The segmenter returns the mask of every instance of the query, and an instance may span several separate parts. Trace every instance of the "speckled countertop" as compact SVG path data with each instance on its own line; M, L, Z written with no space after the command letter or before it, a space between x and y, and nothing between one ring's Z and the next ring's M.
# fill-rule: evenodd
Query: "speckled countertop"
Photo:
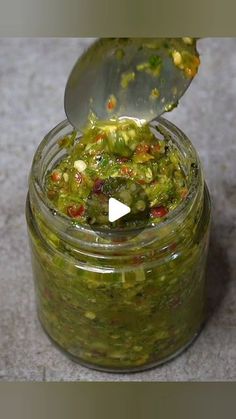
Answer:
M209 320L195 343L179 357L165 365L147 372L132 374L111 374L96 372L80 366L69 360L52 345L42 330L36 316L33 285L24 212L25 199L27 190L27 178L34 151L45 133L65 117L63 106L64 86L71 67L79 55L91 40L87 39L0 39L0 255L0 380L70 381L135 381L198 380L236 380L236 229L236 45L236 39L204 39L199 42L202 64L198 75L176 109L166 116L175 123L189 136L199 152L213 201L213 221L208 268L208 275L210 287L209 300Z

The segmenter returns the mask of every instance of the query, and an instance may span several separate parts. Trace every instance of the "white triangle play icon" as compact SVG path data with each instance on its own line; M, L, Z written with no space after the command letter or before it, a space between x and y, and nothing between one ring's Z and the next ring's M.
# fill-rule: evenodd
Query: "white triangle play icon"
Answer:
M109 221L112 222L113 222L119 219L127 214L131 212L131 210L128 206L113 198L110 198L109 201Z

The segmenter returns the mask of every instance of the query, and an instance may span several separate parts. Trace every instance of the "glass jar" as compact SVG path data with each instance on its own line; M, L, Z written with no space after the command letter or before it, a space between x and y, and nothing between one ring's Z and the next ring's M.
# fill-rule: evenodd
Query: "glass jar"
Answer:
M62 122L47 135L37 149L33 162L29 182L29 190L26 207L26 214L31 248L38 314L43 328L55 344L74 360L89 367L104 371L123 372L140 371L160 364L179 354L192 342L199 332L204 321L205 313L205 265L208 245L210 218L210 202L208 190L204 181L199 159L189 139L175 126L162 117L152 123L153 132L162 131L183 156L184 170L191 184L188 196L177 209L170 213L166 220L155 226L148 226L135 235L127 233L127 240L117 240L116 232L111 230L101 236L88 227L80 226L67 217L58 213L52 206L44 191L44 183L45 175L66 152L58 146L58 140L73 131L68 121Z

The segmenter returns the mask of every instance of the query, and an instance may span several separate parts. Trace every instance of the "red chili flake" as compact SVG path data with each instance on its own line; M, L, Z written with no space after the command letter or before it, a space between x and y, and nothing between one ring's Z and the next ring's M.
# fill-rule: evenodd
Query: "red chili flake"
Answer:
M137 183L141 184L142 185L146 184L146 181L142 179L138 180L137 179Z
M132 169L128 168L130 167L124 166L121 168L121 172L124 176L125 175L131 176L133 172Z
M118 238L113 238L112 241L114 243L119 243L117 244L125 242L126 240L127 239L120 237L121 238L116 237Z
M98 194L102 192L102 189L104 184L104 180L100 179L96 179L93 187L93 192Z
M74 205L68 207L67 209L67 213L70 217L75 218L79 218L84 215L85 209L83 205L77 206L79 205L74 204Z
M115 97L113 96L115 95L111 95L108 100L107 103L107 108L108 110L112 110L116 107L117 103L117 101Z
M194 56L189 64L189 66L184 68L185 74L186 76L191 78L195 76L198 70L199 64L200 64L200 60L199 57Z
M100 133L102 134L98 134L95 138L96 143L97 142L106 138L106 134L104 133Z
M128 157L119 157L115 160L117 160L117 162L121 163L125 163L130 160L129 159Z
M107 106L108 109L110 110L114 108L114 107L113 103L109 100Z
M133 259L133 264L138 265L142 263L143 261L143 256L135 256Z
M177 247L177 243L172 243L169 247L169 248L171 251L175 251Z
M149 152L150 148L151 147L147 144L139 144L136 148L135 150L137 154L141 154L145 153L144 154Z
M159 144L157 143L158 144L153 145L155 144L151 145L151 152L152 154L156 154L160 152L160 148L161 148Z
M157 207L155 207L151 209L151 216L155 218L160 218L164 216L168 213L168 211L165 207L161 206Z
M79 183L80 184L81 183L83 178L81 174L81 173L78 172L75 174L75 178L78 184Z
M53 182L58 182L60 181L62 177L62 173L59 171L54 170L51 174L51 178Z

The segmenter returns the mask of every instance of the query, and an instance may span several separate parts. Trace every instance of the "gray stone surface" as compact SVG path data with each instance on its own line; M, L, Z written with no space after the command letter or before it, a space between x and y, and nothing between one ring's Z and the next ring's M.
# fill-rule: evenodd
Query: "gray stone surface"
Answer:
M27 189L27 178L34 151L44 134L65 117L63 109L63 96L66 79L75 60L90 40L86 39L0 39L0 197L0 380L91 381L102 381L231 380L236 380L236 294L235 271L236 237L236 171L235 167L236 153L236 39L204 39L199 42L202 64L198 75L181 101L179 107L166 117L174 122L191 138L201 157L213 202L213 224L208 267L209 289L209 320L195 343L182 355L165 365L147 372L121 375L96 372L73 363L53 347L41 329L36 316L33 285L26 231L24 208Z

